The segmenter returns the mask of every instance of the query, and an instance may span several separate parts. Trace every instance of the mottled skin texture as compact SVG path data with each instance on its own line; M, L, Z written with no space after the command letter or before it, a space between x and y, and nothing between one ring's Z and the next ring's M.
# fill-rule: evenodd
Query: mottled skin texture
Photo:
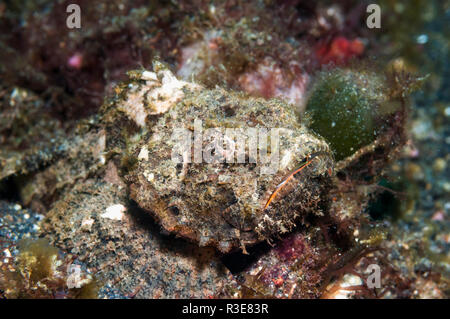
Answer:
M147 118L145 129L151 132L141 136L138 142L127 146L126 153L134 156L136 164L123 176L130 189L130 197L142 208L152 214L165 230L196 242L201 246L216 246L221 252L227 252L239 246L245 251L245 245L273 238L294 228L297 217L310 212L320 215L322 207L327 198L324 194L333 162L328 146L322 139L312 134L301 124L292 106L277 100L254 99L241 94L231 93L221 89L199 89L186 84L181 98L155 120ZM174 133L176 129L184 128L190 132L194 131L194 122L200 119L204 137L208 128L229 129L239 129L244 137L247 149L244 163L236 163L237 157L229 163L207 163L204 156L200 163L196 163L192 154L189 162L178 163L171 158L172 152L178 143ZM273 172L265 174L262 167L272 165L274 161L267 164L257 154L256 163L250 163L248 128L280 129L279 164ZM310 155L321 152L309 166L287 183L268 207L264 209L265 204L278 185ZM150 96L155 88L151 79L127 95L126 100L117 102L109 111L124 110L129 100L137 101L136 97ZM204 153L211 139L205 137L191 148L201 145ZM155 108L154 104L147 107L143 97L145 112L151 115ZM229 145L239 140L230 136ZM129 116L138 124L144 121ZM163 104L167 101L163 97L158 101ZM223 151L227 153L227 144ZM165 90L162 83L161 91ZM263 147L258 146L257 152Z

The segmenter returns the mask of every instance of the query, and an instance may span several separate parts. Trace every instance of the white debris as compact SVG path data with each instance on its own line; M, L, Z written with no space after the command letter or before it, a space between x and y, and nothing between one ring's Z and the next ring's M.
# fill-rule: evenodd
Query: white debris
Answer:
M169 70L163 69L157 73L148 71L142 72L141 79L146 80L146 85L141 86L130 84L127 99L119 108L125 112L129 118L133 120L138 126L145 127L145 122L148 115L154 115L164 113L179 102L184 96L183 88L186 87L193 90L201 87L196 84L178 80Z
M106 148L106 135L104 131L102 131L98 139L98 147L95 151L95 155L99 158L99 162L103 165L106 163L106 159L104 155L104 152Z
M6 258L11 258L12 256L9 250L10 249L5 249L4 252Z
M352 296L354 295L355 291L351 290L347 290L344 288L347 288L355 286L359 286L364 284L361 278L352 274L346 274L339 283L335 283L338 284L340 288L331 295L326 297L329 299L348 299Z
M226 184L231 182L231 177L230 175L226 175L220 174L218 177L218 183L221 184Z
M138 153L138 158L139 160L143 160L148 161L149 159L149 154L147 146L144 146L140 151L139 155Z
M292 161L293 154L291 151L287 150L286 150L283 155L280 162L279 169L282 170L286 169L288 166Z
M102 214L101 217L110 219L115 220L122 220L123 216L124 218L124 213L126 210L126 208L121 204L116 204L111 206L110 206L106 209L105 213Z
M363 285L362 279L359 277L355 275L351 274L346 274L343 278L341 285L341 287L347 287Z
M136 85L130 84L130 88L127 99L122 106L119 106L119 109L123 110L127 114L129 118L135 122L138 126L145 127L145 122L147 115L144 106L142 102L146 91L145 89L139 89Z
M154 173L152 173L147 171L146 170L143 174L145 178L146 178L148 182L152 182L154 181L154 177L155 177Z
M93 219L89 217L90 218L83 219L82 223L81 224L81 228L84 230L88 230L90 231L92 226L94 222L94 219Z
M147 96L147 100L149 104L150 108L150 112L147 114L160 114L164 113L181 100L184 96L183 87L188 87L195 90L198 86L192 83L187 82L178 80L169 70L163 70L158 73L158 77L162 78L161 82L161 86L151 90Z
M158 81L158 80L157 76L155 72L148 71L144 71L143 73L142 71L141 79L148 81Z

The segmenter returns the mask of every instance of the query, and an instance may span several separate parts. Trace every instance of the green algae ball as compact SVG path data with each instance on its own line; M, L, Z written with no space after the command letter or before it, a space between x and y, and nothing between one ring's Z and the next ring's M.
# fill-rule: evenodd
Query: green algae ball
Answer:
M383 77L371 72L361 72L350 70L337 69L332 71L322 73L318 77L306 106L306 110L311 116L312 122L310 126L312 130L326 139L333 150L337 162L351 155L360 148L373 142L379 134L381 127L377 120L382 112L382 106L386 99Z

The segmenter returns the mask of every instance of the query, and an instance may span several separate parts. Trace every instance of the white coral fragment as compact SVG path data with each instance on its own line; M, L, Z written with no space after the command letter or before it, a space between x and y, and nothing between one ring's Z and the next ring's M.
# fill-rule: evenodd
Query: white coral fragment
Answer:
M201 88L198 84L178 80L168 69L162 69L156 73L149 71L143 71L139 79L147 81L144 85L130 84L127 98L119 108L126 113L128 117L141 127L145 127L145 122L148 115L153 115L162 114L166 112L184 98L184 94L183 87L194 91Z
M123 216L124 218L124 213L126 210L126 208L121 204L116 204L111 206L110 206L106 209L105 213L102 214L101 217L110 219L115 220L122 220Z

